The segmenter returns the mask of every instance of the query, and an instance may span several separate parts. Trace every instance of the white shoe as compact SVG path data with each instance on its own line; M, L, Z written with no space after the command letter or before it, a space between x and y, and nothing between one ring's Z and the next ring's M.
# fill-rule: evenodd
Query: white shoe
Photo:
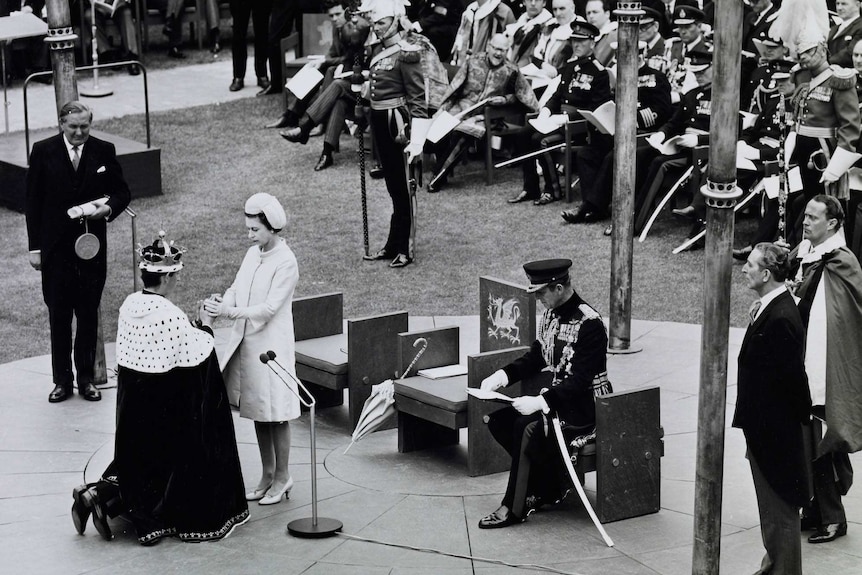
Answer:
M259 505L273 505L281 502L283 496L289 499L289 492L295 483L291 477L279 492L272 494L267 493L267 495L263 497L258 501Z

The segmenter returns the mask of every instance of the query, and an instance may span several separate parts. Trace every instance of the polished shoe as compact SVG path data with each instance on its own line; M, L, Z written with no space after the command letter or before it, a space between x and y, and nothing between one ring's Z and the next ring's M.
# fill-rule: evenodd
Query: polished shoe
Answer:
M322 153L318 161L313 169L318 172L324 170L334 164L332 154Z
M732 255L733 259L740 261L746 261L753 250L752 246L748 246L740 249L732 249ZM816 528L816 525L811 527L811 529ZM802 519L808 519L807 517Z
M271 83L268 77L264 76L262 77L258 77L257 80L257 86L262 89L266 89L270 87Z
M609 224L603 231L603 235L607 237L611 236L613 233L613 224Z
M215 55L219 54L221 50L221 46L219 41L217 39L212 45L210 49L211 54Z
M102 397L100 392L93 383L83 383L79 382L78 386L79 390L79 394L87 401L100 401Z
M534 195L523 189L519 194L514 197L506 201L511 204L515 204L530 201L536 199Z
M487 529L502 528L519 523L524 522L508 510L504 512L500 511L503 509L502 507L480 520L478 526L481 529Z
M289 499L289 492L295 484L291 476L282 489L275 493L271 494L268 493L258 501L258 505L271 505L280 503L283 497Z
M696 211L694 207L690 206L685 206L687 207L672 210L672 213L676 216L689 219L692 219L696 217Z
M266 494L272 484L271 483L265 487L261 489L256 489L245 493L245 497L247 501L258 501L265 497Z
M234 92L242 90L244 87L244 80L241 78L233 78L233 79L229 87L229 91Z
M534 200L534 205L539 206L546 205L552 203L557 200L552 194L548 192L543 192L538 199Z
M307 144L309 137L309 133L305 131L298 127L294 127L280 132L280 136L287 140L291 142L296 143Z
M90 488L86 485L80 485L73 489L73 505L71 509L71 513L74 525L79 535L83 535L86 528L86 525L94 506L93 500L90 492Z
M174 59L185 59L187 56L176 47L173 47L168 50L167 57Z
M808 538L808 542L813 544L830 542L842 536L845 536L847 532L847 522L839 523L820 526L815 533Z
M383 167L379 164L377 164L369 170L369 174L372 179L380 179L384 177Z
M402 268L407 266L411 264L413 260L404 254L399 254L390 262L389 267L392 268Z
M572 224L576 224L585 222L585 218L588 211L581 209L576 210L565 210L560 213L561 217L568 223Z
M392 258L391 254L384 249L382 249L377 252L373 254L365 255L362 256L362 259L366 261L387 260Z
M131 76L136 76L140 75L141 71L139 66L135 64L131 64L127 66L127 73Z
M56 385L52 391L49 395L49 403L56 403L64 401L69 398L72 394L72 390L71 386Z
M281 93L281 90L277 88L275 84L270 84L270 85L256 93L256 96L264 96Z
M100 502L97 489L92 488L87 491L92 500L92 509L93 524L103 539L110 542L113 538L113 534L108 522L107 514L103 508Z

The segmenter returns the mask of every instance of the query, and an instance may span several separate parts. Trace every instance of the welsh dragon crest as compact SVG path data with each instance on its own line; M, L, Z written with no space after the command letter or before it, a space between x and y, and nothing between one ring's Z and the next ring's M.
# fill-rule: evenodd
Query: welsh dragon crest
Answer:
M489 304L487 308L488 319L492 326L488 328L488 335L497 339L504 339L513 344L520 344L520 339L519 329L517 322L521 314L518 302L514 297L507 300L501 297L495 297L489 294Z

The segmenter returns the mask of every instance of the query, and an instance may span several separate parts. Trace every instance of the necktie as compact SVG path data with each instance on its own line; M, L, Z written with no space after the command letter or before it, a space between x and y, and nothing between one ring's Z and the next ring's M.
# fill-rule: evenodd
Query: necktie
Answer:
M77 171L80 161L79 146L73 146L73 150L72 148L73 154L72 161L74 169Z
M756 317L758 312L762 305L762 301L758 300L753 302L749 310L750 322L754 323Z

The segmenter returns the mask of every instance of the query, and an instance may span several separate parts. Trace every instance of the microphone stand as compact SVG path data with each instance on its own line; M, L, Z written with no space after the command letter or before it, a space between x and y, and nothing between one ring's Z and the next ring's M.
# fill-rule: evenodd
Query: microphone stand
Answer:
M261 354L260 359L288 388L298 399L302 405L309 409L310 417L311 474L312 498L312 517L297 519L288 523L287 530L290 535L301 538L324 538L332 536L343 528L343 523L337 519L318 517L317 508L316 442L315 431L315 410L316 400L303 383L283 367L275 358L275 353L271 351ZM275 368L270 364L270 360L275 364L296 383L302 394L293 390ZM307 398L303 398L303 393Z

